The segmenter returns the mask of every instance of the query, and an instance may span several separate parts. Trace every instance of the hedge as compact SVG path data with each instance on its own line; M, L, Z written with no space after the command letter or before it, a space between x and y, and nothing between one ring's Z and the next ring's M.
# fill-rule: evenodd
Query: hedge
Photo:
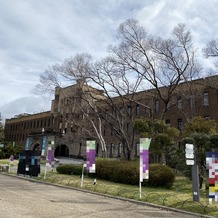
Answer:
M114 182L133 185L139 185L139 162L133 161L124 161L109 159L96 159L96 172L94 175L97 178ZM171 168L164 165L158 164L150 164L149 169L149 180L142 183L143 186L162 187L170 188L174 184L175 174ZM59 165L56 169L58 173L64 174L68 174L81 175L82 173L82 165L63 164L65 165ZM93 174L88 175L93 177Z
M74 175L81 175L82 173L82 167L84 166L80 165L66 164L62 164L58 166L57 165L56 171L61 174Z
M173 170L169 167L164 165L158 164L151 164L149 167L149 176L148 185L154 187L164 187L169 188L173 185L175 178L175 174Z

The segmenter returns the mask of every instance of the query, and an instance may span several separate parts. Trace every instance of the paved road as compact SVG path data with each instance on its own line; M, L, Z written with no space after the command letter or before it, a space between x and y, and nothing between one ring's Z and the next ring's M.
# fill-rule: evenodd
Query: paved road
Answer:
M97 195L76 190L69 189L26 180L19 177L9 176L0 174L0 218L61 218L59 217L68 218L88 218L92 217L99 218L138 218L165 217L190 218L195 216L160 209L117 199Z

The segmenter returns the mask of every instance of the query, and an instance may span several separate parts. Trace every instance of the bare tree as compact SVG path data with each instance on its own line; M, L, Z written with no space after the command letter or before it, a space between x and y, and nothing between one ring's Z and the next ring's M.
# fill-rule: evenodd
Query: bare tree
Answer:
M84 138L86 134L88 138L89 137L95 137L99 140L102 147L102 153L106 152L106 145L104 139L102 135L102 126L100 116L99 116L95 106L95 101L99 100L100 98L104 98L102 91L90 87L87 83L89 81L91 69L92 61L92 57L88 54L78 54L73 57L65 60L62 64L56 64L48 68L40 77L40 83L37 88L42 92L48 92L56 90L60 95L60 92L63 97L61 105L57 106L57 110L53 112L57 118L61 123L65 121L64 126L70 125L72 130L74 130L71 134L77 135L77 138ZM75 84L77 81L77 86L76 91L72 93L70 88L65 88L66 84ZM97 117L94 122L92 117Z
M196 67L195 52L193 47L190 33L183 24L180 24L173 30L171 38L165 39L159 37L149 36L136 20L128 20L120 25L119 31L120 43L117 47L111 47L109 57L97 62L93 63L91 56L87 54L80 54L66 60L62 64L50 66L41 77L41 90L46 91L58 86L62 88L66 81L72 83L79 81L77 88L77 93L69 94L66 89L60 88L61 92L70 103L71 111L74 115L70 117L65 116L70 124L76 126L91 136L96 136L102 145L102 150L106 152L106 145L103 132L106 127L111 129L113 136L118 138L125 148L124 151L127 158L130 160L135 143L137 141L133 127L133 123L136 117L136 107L141 106L149 110L150 115L154 104L148 102L156 98L160 99L164 103L164 107L161 118L163 119L170 103L177 92L177 88L182 81L187 81L194 78L197 73ZM147 92L149 101L145 102L145 90L143 94L137 92L143 88L144 84L152 86L155 90ZM82 114L83 121L79 123L78 118ZM63 117L63 112L59 111ZM90 85L97 88L92 88Z
M203 48L203 53L206 58L213 57L218 57L218 40L213 40L211 41L207 44L205 48Z
M66 120L61 122L68 122L72 128L78 128L85 132L90 136L97 137L102 147L102 151L106 153L106 145L103 132L106 128L111 130L113 137L117 137L123 146L124 155L129 159L131 158L133 149L135 145L136 140L133 127L133 123L136 113L131 112L140 104L146 107L145 102L141 102L141 96L137 92L139 89L143 80L139 74L136 76L129 75L125 68L122 69L117 67L111 58L106 58L94 64L88 61L90 57L87 54L80 59L78 55L71 59L67 59L62 65L55 65L49 68L41 77L42 84L49 84L49 87L54 86L58 86L58 89L64 97L64 102L61 106L65 108L65 114L61 107L58 110L59 114ZM69 93L68 88L61 88L61 77L73 83L77 79L77 93ZM72 114L66 113L68 105L70 106ZM78 122L78 117L82 115L82 119ZM88 83L92 84L96 88L92 88ZM77 137L72 138L78 138L78 134Z
M184 24L180 24L176 27L174 29L172 33L172 37L168 39L164 39L160 37L149 36L146 32L143 27L139 25L138 21L130 19L119 26L119 36L121 41L119 46L111 48L111 52L112 58L119 68L124 68L133 74L136 73L142 77L145 81L149 82L151 86L155 88L157 95L164 103L164 107L161 118L163 119L170 101L179 83L194 77L196 73L195 66L195 52L192 43L191 34L186 28ZM166 86L165 90L161 89Z
M117 66L111 58L106 58L95 64L93 71L91 75L93 82L103 90L107 98L100 101L98 101L97 107L99 107L98 110L102 116L102 120L104 120L105 128L110 129L112 137L116 137L119 140L123 147L123 153L127 159L131 159L135 146L137 140L136 135L134 131L133 124L136 118L137 114L137 108L139 105L145 108L147 107L145 103L140 100L142 100L141 96L138 92L142 82L142 78L139 74L137 75L129 75L125 68L121 68Z

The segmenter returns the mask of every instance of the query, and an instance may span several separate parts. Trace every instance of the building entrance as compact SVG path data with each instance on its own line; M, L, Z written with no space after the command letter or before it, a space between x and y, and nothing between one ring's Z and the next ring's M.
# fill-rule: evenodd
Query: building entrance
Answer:
M62 145L57 146L55 150L55 157L69 157L69 149L66 145L62 144Z

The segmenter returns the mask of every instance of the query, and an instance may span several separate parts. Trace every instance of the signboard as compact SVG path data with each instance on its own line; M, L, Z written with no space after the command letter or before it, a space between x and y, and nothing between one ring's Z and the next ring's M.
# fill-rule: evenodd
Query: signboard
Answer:
M26 139L25 150L29 150L30 138L28 136Z
M186 163L188 165L193 165L191 166L195 165L195 161L194 158L195 160L194 149L194 145L192 144L186 144L185 147L186 147L185 151Z
M188 159L194 159L194 154L192 153L186 153L185 157Z
M44 156L45 152L46 141L46 137L45 134L42 138L42 148L41 155Z
M192 167L195 163L196 162L192 159L187 159L186 162L187 165L192 165Z
M186 149L191 150L195 149L194 148L194 145L192 144L186 144Z

